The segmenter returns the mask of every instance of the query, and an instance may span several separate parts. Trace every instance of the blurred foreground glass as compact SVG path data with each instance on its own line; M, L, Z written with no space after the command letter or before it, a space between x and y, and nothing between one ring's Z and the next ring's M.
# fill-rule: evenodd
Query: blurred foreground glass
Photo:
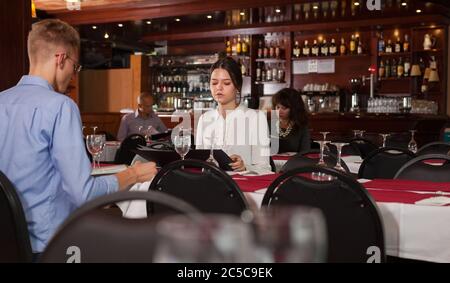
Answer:
M256 249L256 256L259 262L264 263L307 263L324 262L326 259L327 246L325 218L319 209L299 206L295 207L273 206L269 208L265 206L255 217L254 225Z
M163 219L156 225L157 240L155 252L154 262L165 263L224 263L253 262L255 261L250 224L243 222L239 217L228 215L211 214L206 216L203 220L195 221L185 215L170 216Z

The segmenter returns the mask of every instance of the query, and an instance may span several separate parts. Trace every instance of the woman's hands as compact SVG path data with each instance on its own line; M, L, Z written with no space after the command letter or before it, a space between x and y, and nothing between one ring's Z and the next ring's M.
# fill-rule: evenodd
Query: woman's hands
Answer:
M238 155L231 155L230 157L232 160L234 162L229 164L233 170L234 171L245 171L246 169L244 162L240 156Z

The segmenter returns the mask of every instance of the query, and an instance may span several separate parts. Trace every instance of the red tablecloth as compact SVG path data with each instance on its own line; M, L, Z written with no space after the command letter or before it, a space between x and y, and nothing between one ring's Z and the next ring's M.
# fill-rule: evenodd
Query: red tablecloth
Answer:
M288 160L293 156L279 155L273 155L272 158L274 160ZM317 159L321 156L320 155L319 153L311 153L306 155L308 158ZM342 157L345 157L350 155L342 155Z
M238 185L243 192L253 192L262 189L266 188L281 174L271 174L267 175L255 176L251 176L233 175L232 177L233 179Z
M362 184L366 188L373 188L386 190L409 191L438 192L439 191L446 192L450 192L450 183L448 182L443 183L435 182L422 181L408 180L403 180L381 179L376 179Z

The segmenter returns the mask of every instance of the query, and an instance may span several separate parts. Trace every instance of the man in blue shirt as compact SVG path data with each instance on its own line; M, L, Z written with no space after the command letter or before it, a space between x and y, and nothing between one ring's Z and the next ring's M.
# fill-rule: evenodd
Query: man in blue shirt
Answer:
M30 234L33 253L41 253L58 227L69 215L72 211L84 203L96 197L121 190L127 190L133 183L148 181L156 174L155 163L139 163L115 175L96 177L91 177L91 165L87 156L82 135L80 114L76 104L68 97L64 95L71 79L82 67L78 64L80 41L77 31L69 25L59 20L50 19L42 21L34 24L28 36L28 53L30 61L30 74L22 77L16 87L0 92L0 169L15 185L24 208Z

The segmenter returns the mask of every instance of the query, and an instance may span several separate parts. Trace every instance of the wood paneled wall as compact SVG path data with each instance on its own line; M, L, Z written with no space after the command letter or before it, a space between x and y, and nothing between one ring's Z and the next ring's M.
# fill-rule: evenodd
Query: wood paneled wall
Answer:
M1 21L0 28L1 41L0 46L0 64L1 68L0 73L0 91L4 90L13 86L17 83L21 76L28 73L27 39L28 32L31 28L31 0L18 0L10 1L2 0L0 3L0 17Z

